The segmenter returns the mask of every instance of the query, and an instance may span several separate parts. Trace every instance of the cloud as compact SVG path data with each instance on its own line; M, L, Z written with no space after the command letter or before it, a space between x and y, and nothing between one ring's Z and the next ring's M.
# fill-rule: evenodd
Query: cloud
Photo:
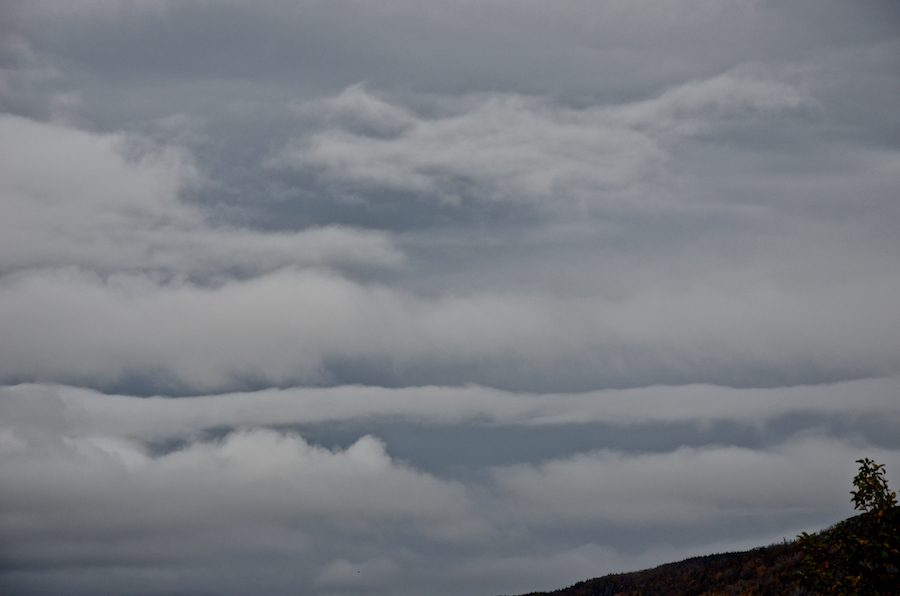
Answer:
M5 156L0 167L3 222L0 226L0 271L8 272L30 268L78 267L105 275L115 271L142 270L169 276L190 276L205 280L219 278L223 273L252 275L290 265L397 267L404 257L383 234L331 226L290 233L263 232L212 223L211 216L180 198L187 187L204 184L187 151L170 145L156 150L141 148L141 139L123 134L98 134L9 115L0 115L0 153Z
M340 193L365 198L367 193L406 192L443 203L458 204L467 200L531 205L552 211L560 209L599 213L642 211L649 208L678 208L663 191L670 144L685 136L712 132L722 120L746 120L806 108L814 104L801 90L788 84L735 72L700 83L690 83L666 92L657 99L622 106L573 109L514 94L496 94L443 104L441 114L423 117L370 95L363 86L353 86L316 110L327 115L321 121L332 126L322 132L293 140L275 164L314 172Z
M162 285L146 275L118 275L105 280L76 271L19 274L4 281L0 289L2 342L15 348L0 366L5 379L69 380L93 378L110 384L134 375L155 375L189 391L209 391L259 380L278 385L297 382L332 383L340 362L384 363L400 384L410 384L406 371L417 369L427 382L438 383L456 366L470 371L469 382L480 379L502 387L509 371L525 364L545 371L565 359L570 372L595 385L651 384L679 378L686 382L725 382L745 378L742 367L769 369L776 378L809 374L817 368L839 371L841 375L883 375L897 371L896 328L892 319L894 280L882 287L832 289L828 296L758 287L733 297L708 289L678 296L665 291L645 292L621 303L548 296L491 294L425 299L379 284L361 284L326 271L286 269L245 281L233 280L213 288L178 281ZM491 377L479 367L488 363L496 369ZM840 326L822 326L827 320L840 321Z
M464 565L460 573L462 578L493 592L506 591L513 593L524 593L537 590L555 590L586 578L604 574L604 570L620 569L632 562L613 549L593 544L584 544L572 549L547 556L535 555L512 556L503 558L484 558L474 560Z
M362 437L346 450L334 452L307 444L301 437L260 429L234 432L220 441L192 444L166 455L150 457L141 446L116 437L62 437L49 443L30 443L26 449L4 444L3 481L14 483L4 494L4 534L16 540L17 548L2 553L6 563L26 566L37 563L104 565L170 563L187 560L212 560L238 553L245 556L275 548L284 557L304 551L310 540L306 531L324 522L349 535L373 535L386 524L397 525L436 541L479 538L478 522L470 518L471 503L462 487L396 464L385 452L384 445L374 437ZM252 529L258 526L296 528L285 533L285 543L255 543L253 539L233 541L228 536L238 527ZM30 498L35 489L45 495L39 499Z
M348 590L352 591L377 589L379 585L384 583L393 575L397 574L397 566L390 558L380 557L375 559L354 563L345 559L339 559L331 562L315 580L316 586L330 590Z
M596 575L778 541L852 515L848 493L857 458L885 462L892 483L900 461L898 270L898 45L896 9L878 1L753 2L726 0L541 1L312 1L31 0L0 3L0 536L0 592L6 594L249 593L318 595L508 593L557 588Z
M696 541L663 537L632 552L624 536L668 528L676 535L691 531L702 544L723 540L722 527L753 522L765 538L794 524L819 524L849 514L849 501L843 491L853 472L852 460L863 453L895 469L900 463L898 450L857 445L819 432L799 432L782 443L753 449L721 444L633 454L604 448L541 461L490 467L482 474L453 481L391 457L391 444L364 434L345 447L322 448L294 432L275 430L265 425L290 423L292 415L263 394L172 399L103 396L81 389L20 386L0 393L0 481L4 487L0 515L4 542L5 586L44 586L75 565L106 581L123 572L144 585L164 589L175 576L207 586L220 584L208 577L224 561L232 561L237 584L217 591L237 592L242 582L269 564L273 589L279 594L300 582L323 591L382 590L412 593L441 577L449 585L494 590L528 581L573 581L593 569L634 568L697 550ZM422 388L414 398L439 414L421 420L440 425L458 424L458 400L449 400L452 389ZM367 388L326 390L328 399L290 401L295 421L318 406L352 411L340 391L377 401L379 390ZM862 396L856 407L871 412L879 407L896 416L895 404L884 397L894 385L886 384L880 397L860 383L842 389ZM809 400L810 388L799 390L800 407L853 410L824 388ZM511 411L516 404L491 403L491 393L473 389L472 405L487 398L486 410ZM204 433L184 434L185 425L199 430L209 424L235 425L217 437ZM150 434L176 441L162 451L146 440ZM413 391L381 390L383 405L396 393L401 400ZM630 391L614 397L639 411ZM552 405L563 396L530 396ZM785 401L784 392L771 391L773 404ZM696 404L693 416L702 416L702 405ZM393 412L415 410L400 404ZM530 423L517 416L512 423Z
M896 378L851 381L829 385L760 389L737 389L704 385L673 387L660 386L569 394L514 393L483 387L413 387L398 389L358 386L312 388L268 389L254 392L178 398L107 395L91 390L64 386L22 385L2 389L4 417L12 429L50 428L57 433L66 420L76 434L112 433L140 442L157 442L175 438L182 440L200 436L208 429L265 426L304 425L352 421L403 420L422 425L486 424L495 427L508 425L534 427L598 422L628 427L650 424L694 424L702 427L726 421L756 427L793 415L808 414L850 420L866 416L877 416L889 424L900 416L900 407L895 398L899 383ZM15 433L5 439L16 445Z
M528 522L549 525L595 523L599 520L622 525L687 525L716 524L733 515L755 515L758 507L772 513L798 513L807 508L842 508L844 497L824 488L837 485L852 472L853 449L830 440L811 437L761 452L742 448L716 446L685 448L662 454L623 455L608 451L600 451L536 465L528 464L496 470L496 482L516 505L505 509L511 516L536 515ZM878 450L877 458L894 460L896 452ZM832 462L849 462L841 467Z
M144 87L159 102L183 101L192 83L172 79L214 74L220 82L241 85L248 80L271 88L336 89L365 79L380 87L403 87L450 94L471 91L563 92L630 96L664 88L685 78L713 76L743 62L784 62L808 57L807 47L826 49L869 43L892 36L893 9L880 2L861 2L852 9L837 1L791 5L723 0L672 2L608 2L600 9L587 0L567 1L564 9L550 8L540 0L484 2L401 2L387 6L359 0L344 2L340 11L321 1L288 2L284 0L184 3L161 0L127 1L42 1L18 2L5 21L60 56L68 56L86 70L103 73L120 88L160 73L179 90Z
M422 271L438 280L453 262L423 255L421 239L334 225L284 232L215 223L209 212L184 198L185 188L206 184L186 149L123 133L100 134L3 114L3 211L0 297L4 343L16 348L0 367L3 379L79 382L108 388L137 379L156 378L150 391L217 391L269 384L371 382L398 386L474 382L506 388L567 391L598 387L705 382L738 385L832 381L898 372L893 297L898 289L891 237L872 233L889 222L893 152L867 149L841 152L844 164L829 174L828 189L808 176L790 176L773 187L795 198L778 206L791 215L766 246L757 236L778 214L759 204L748 219L748 204L707 200L700 212L732 211L741 234L705 231L719 264L705 247L680 238L667 254L611 253L603 242L586 254L599 260L573 267L571 253L598 230L588 218L573 238L531 230L523 236L529 251L562 245L563 251L539 268L526 256L493 260L490 245L478 256L491 282L480 289L471 275L450 278L435 288L414 286ZM582 199L634 213L633 201L661 199L669 207L688 204L640 171L651 158L610 141L599 155L589 149L609 131L635 138L661 156L665 144L725 121L803 107L810 100L790 85L733 73L711 80L685 85L645 102L577 110L518 96L475 96L446 104L448 111L430 118L377 98L361 87L296 108L331 127L323 135L347 135L350 162L334 174L337 185L372 186L355 175L358 166L406 185L418 179L417 202L455 190L451 179L467 179L474 200L520 202L580 209ZM865 186L860 205L883 216L860 232L828 216L816 223L791 224L791 219L842 203L836 195ZM646 211L636 231L655 242L652 226L659 215ZM509 270L532 280L506 289L500 279ZM593 296L564 289L573 283L593 287ZM371 281L373 271L393 272L390 282ZM591 162L611 158L609 177ZM419 265L403 279L413 250ZM543 268L563 277L547 282ZM746 180L729 169L735 187ZM697 225L709 220L689 210ZM816 205L807 197L822 190ZM460 151L458 138L473 146Z

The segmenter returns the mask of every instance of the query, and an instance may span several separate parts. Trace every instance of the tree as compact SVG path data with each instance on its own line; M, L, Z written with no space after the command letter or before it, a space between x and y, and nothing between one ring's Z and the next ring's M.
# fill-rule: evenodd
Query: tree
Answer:
M816 593L839 596L900 596L900 509L897 505L896 493L889 490L885 475L884 467L867 458L857 461L861 467L853 482L857 490L851 491L854 508L863 512L859 515L837 524L832 528L814 535L804 533L799 536L799 545L803 558L798 577L802 586Z

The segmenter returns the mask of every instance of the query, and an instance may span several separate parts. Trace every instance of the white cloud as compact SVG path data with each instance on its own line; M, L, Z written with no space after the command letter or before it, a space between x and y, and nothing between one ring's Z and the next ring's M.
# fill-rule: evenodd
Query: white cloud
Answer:
M184 187L203 183L186 150L168 147L127 158L128 151L134 153L140 140L121 134L97 134L9 115L0 115L0 270L7 272L33 267L79 267L105 274L122 270L156 271L168 275L188 275L215 279L225 273L256 274L288 265L345 265L397 267L404 257L382 233L330 226L292 233L262 232L211 223L201 209L179 199Z
M705 80L690 82L667 90L659 97L609 109L611 119L618 120L627 126L646 131L653 136L675 140L679 137L715 132L716 127L731 122L746 122L755 118L770 118L782 113L821 110L819 103L799 86L778 79L758 68L752 68L748 66Z
M23 447L18 433L43 428L56 433L66 428L77 437L108 433L138 441L162 441L172 438L184 439L199 436L205 429L390 419L405 420L419 424L449 425L470 422L498 425L542 426L598 422L617 425L666 424L688 423L702 425L729 421L758 428L781 417L799 414L840 417L848 421L871 415L886 421L900 422L900 405L896 398L900 382L895 378L861 380L824 385L766 389L738 389L706 385L664 386L567 394L514 393L478 386L456 387L414 387L398 389L358 386L314 388L269 389L255 392L178 398L105 395L91 390L64 386L22 385L0 389L3 405L2 413L9 426L1 442L11 451Z
M433 116L420 116L374 96L357 84L327 102L320 100L310 107L299 107L301 113L326 114L319 121L329 126L320 132L293 140L275 164L318 173L327 183L350 196L364 196L373 191L408 192L452 204L467 200L533 205L550 211L601 212L641 212L649 207L678 209L678 201L663 191L670 144L686 136L712 133L723 122L761 118L815 106L813 100L797 87L745 69L668 90L658 98L630 104L572 109L516 94L490 94L442 104L443 111Z
M763 512L798 515L815 509L849 513L846 496L831 490L852 476L858 449L831 439L813 437L765 450L720 446L683 448L667 453L625 455L607 450L583 454L564 460L555 460L537 465L528 464L498 469L495 474L497 484L510 501L503 513L524 523L575 526L601 521L628 526L698 526L718 523L735 516L755 516ZM888 462L891 467L899 464L897 451L869 448L875 460Z
M73 270L11 275L0 284L0 336L10 355L0 363L0 375L7 379L36 379L61 382L94 378L109 383L134 375L154 374L195 391L223 390L252 378L275 384L330 381L329 363L336 360L384 363L400 375L413 368L439 370L494 362L497 367L528 365L542 371L563 358L595 386L618 375L636 385L662 382L670 375L685 374L688 381L711 381L740 373L740 367L757 366L786 375L788 367L822 367L850 374L877 375L897 373L900 331L893 315L897 281L889 278L880 286L830 288L828 294L751 285L732 294L701 286L683 294L650 289L620 302L529 294L489 293L428 299L381 284L363 284L320 270L283 269L267 275L208 288L178 281L162 285L145 275L117 275L105 280Z
M18 545L4 553L4 559L26 563L51 560L106 565L122 561L132 564L158 561L209 560L238 553L250 557L274 549L281 557L310 547L310 533L321 524L350 535L371 536L389 526L436 541L481 540L485 529L472 516L472 505L463 486L413 470L390 460L381 441L368 435L341 452L311 446L299 436L258 429L234 432L220 441L188 444L185 448L160 456L149 455L141 445L113 436L64 437L43 443L28 437L28 449L5 449L0 474L5 485L2 518L3 533ZM249 531L244 539L230 540L230 534ZM259 544L252 538L257 528L263 529ZM284 543L277 540L279 526L285 533ZM262 540L267 533L273 540Z

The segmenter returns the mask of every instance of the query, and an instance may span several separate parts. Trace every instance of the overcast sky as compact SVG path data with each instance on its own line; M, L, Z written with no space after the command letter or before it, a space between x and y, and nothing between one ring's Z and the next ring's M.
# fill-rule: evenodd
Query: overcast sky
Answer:
M0 4L0 592L13 595L514 595L699 555L766 545L853 515L849 492L859 457L885 463L893 488L900 485L900 7L893 0L394 0L7 0Z

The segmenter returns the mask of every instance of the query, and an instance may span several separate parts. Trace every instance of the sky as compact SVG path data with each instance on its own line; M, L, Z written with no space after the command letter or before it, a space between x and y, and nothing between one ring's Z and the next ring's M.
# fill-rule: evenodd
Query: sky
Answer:
M900 12L896 1L855 0L8 0L0 3L0 591L9 595L434 596L521 594L701 555L768 545L852 516L850 490L860 457L883 463L893 489L900 486Z

